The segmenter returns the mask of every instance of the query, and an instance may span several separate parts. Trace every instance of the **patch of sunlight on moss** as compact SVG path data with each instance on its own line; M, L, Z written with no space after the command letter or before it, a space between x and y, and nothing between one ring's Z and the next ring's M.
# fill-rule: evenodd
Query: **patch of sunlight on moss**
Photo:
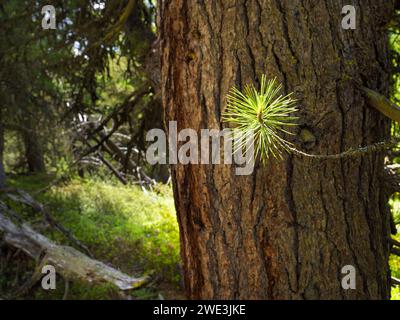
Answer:
M118 184L112 184L100 181L75 179L66 185L54 187L46 194L46 202L56 219L72 232L81 241L87 245L97 258L101 258L114 264L126 272L140 271L144 272L154 271L175 283L179 280L179 232L172 195L170 188L163 186L157 187L155 192L143 192L138 186L125 186ZM58 241L65 241L62 235L52 231L51 237Z
M391 295L391 300L400 300L400 286L396 286L398 287L392 288Z
M400 257L399 257L395 255L391 255L389 261L390 268L391 270L392 276L398 279L400 279ZM395 221L398 222L400 221L400 199L396 197L396 198L390 200L390 203ZM391 299L394 300L400 300L400 287L398 286L393 288L392 287L391 295ZM400 229L398 224L397 226L397 232L398 232L396 236L392 237L400 242Z
M392 209L392 214L393 212L394 217L398 217L400 214L400 203L399 199L395 198L389 201L389 203Z

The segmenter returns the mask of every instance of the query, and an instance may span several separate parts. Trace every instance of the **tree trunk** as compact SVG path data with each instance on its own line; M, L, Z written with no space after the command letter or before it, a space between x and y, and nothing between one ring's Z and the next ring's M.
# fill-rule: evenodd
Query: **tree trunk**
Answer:
M387 212L387 197L381 184L384 156L376 153L353 159L326 161L307 161L287 155L283 161L270 161L265 165L257 163L252 176L236 176L232 165L173 165L172 172L175 200L181 236L181 250L187 294L189 298L220 299L387 299L390 295L390 273L388 265L390 224ZM310 153L330 154L384 140L389 137L389 121L369 107L351 79L387 95L389 87L389 63L386 26L392 14L394 1L356 0L357 30L341 29L342 9L341 1L322 0L318 1L285 0L209 1L175 0L160 2L160 36L161 40L163 101L167 121L177 120L179 129L224 128L221 118L229 88L249 83L257 84L262 73L278 78L287 93L294 92L299 101L300 126L296 129L294 138L288 137L300 148ZM356 268L356 289L344 290L341 285L342 275L341 270L347 264ZM301 130L306 130L316 138L308 142L301 141Z
M30 118L26 123L26 131L25 128L22 132L23 141L25 146L25 156L27 161L28 167L28 171L31 173L41 173L46 171L42 146L41 147L41 142Z
M3 164L4 158L4 130L1 112L1 109L0 112L0 188L1 188L5 187L6 181L6 176L4 168L4 162Z

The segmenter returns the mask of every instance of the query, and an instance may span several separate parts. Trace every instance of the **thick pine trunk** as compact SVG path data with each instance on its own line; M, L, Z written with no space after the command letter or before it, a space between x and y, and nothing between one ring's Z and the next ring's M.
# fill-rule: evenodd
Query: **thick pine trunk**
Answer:
M288 156L282 161L271 161L265 166L258 164L251 176L236 176L232 165L173 165L172 173L176 206L181 235L181 247L186 288L189 298L228 299L382 299L390 296L388 257L389 217L386 208L388 199L381 185L384 159L382 154L371 154L357 159L311 162ZM341 29L341 1L320 0L316 1L285 0L209 1L176 0L160 2L160 23L163 99L166 121L177 120L179 129L223 128L221 113L225 106L227 92L231 86L258 82L262 73L278 78L287 93L294 92L299 101L300 126L294 138L288 137L300 148L310 153L322 154L335 153L386 139L389 135L389 121L368 106L362 95L352 83L351 78L384 94L389 94L389 64L386 25L391 17L394 1L356 0L357 27L355 31ZM341 286L341 268L352 264L356 270L356 290L344 290ZM302 141L305 132L311 132L314 138Z
M6 176L4 168L4 162L3 164L4 158L4 130L1 112L1 109L0 112L0 188L2 188L5 186L6 182Z

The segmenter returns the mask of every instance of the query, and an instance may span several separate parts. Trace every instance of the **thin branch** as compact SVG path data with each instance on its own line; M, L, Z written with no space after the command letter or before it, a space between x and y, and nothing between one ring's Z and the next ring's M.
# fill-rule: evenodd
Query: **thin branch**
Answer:
M388 165L385 167L391 170L396 170L400 169L400 164L391 164L389 165Z
M88 139L102 131L109 121L114 118L114 119L120 114L125 113L132 110L132 109L142 98L144 96L152 91L148 83L145 83L139 91L132 94L127 97L123 103L104 119L102 121L88 136ZM131 102L131 100L134 95L135 97Z
M118 170L113 167L111 163L106 160L99 152L98 154L97 154L99 158L104 164L120 181L122 183L127 186L128 182L118 171Z
M394 286L400 286L400 280L396 278L392 277L391 278L391 285Z
M400 242L392 238L390 238L389 241L392 245L397 246L400 248Z
M323 160L336 160L340 159L349 158L359 157L363 155L386 150L395 147L399 142L396 138L391 140L378 142L364 147L352 148L348 150L341 153L333 154L322 155L316 154L309 154L290 146L287 146L289 150L295 155L300 157L307 158Z
M400 249L394 248L392 248L390 252L395 255L400 256Z
M376 109L384 115L389 118L396 122L400 122L400 107L395 104L388 99L384 96L371 89L358 85L358 86L363 92L370 106L374 107Z

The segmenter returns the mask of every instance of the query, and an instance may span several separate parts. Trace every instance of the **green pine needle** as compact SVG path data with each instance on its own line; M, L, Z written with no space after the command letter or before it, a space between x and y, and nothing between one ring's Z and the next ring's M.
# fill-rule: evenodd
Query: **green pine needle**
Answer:
M244 148L246 144L246 138L253 133L254 137L254 145L255 157L260 156L261 161L266 161L271 155L276 158L282 158L282 152L289 149L292 144L279 135L283 133L292 134L283 128L296 125L297 118L291 115L298 110L295 106L296 100L292 99L290 94L283 96L279 94L282 86L276 83L276 79L271 80L267 80L264 74L261 79L261 86L259 91L252 85L245 85L243 92L233 87L227 97L227 107L222 117L223 121L230 123L235 127L235 152Z

